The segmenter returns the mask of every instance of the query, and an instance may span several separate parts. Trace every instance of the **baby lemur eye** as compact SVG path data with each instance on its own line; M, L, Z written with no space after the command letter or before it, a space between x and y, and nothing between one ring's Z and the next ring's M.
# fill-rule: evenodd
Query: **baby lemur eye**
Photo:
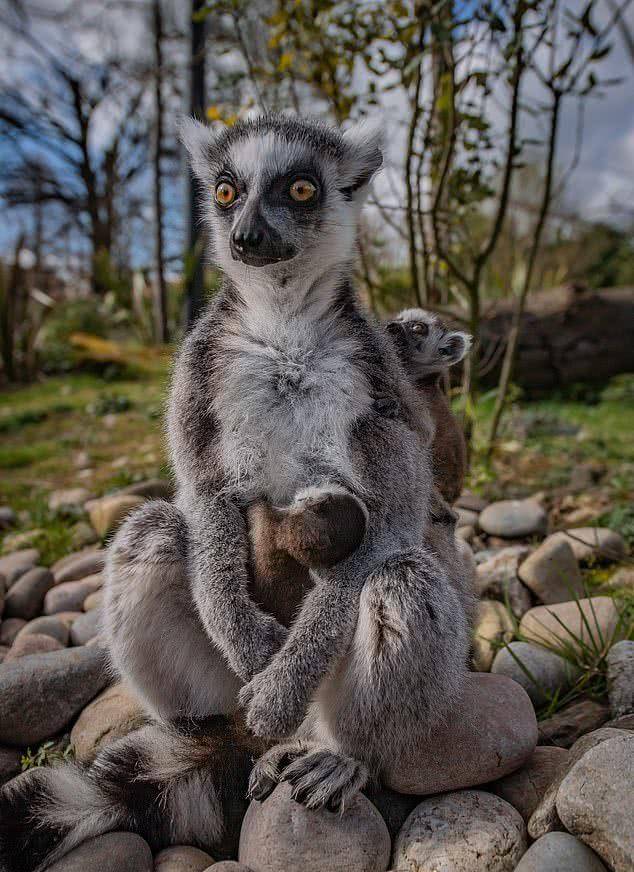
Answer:
M303 203L308 201L313 198L317 190L316 186L310 181L306 179L298 179L291 184L289 191L291 198L297 202Z
M237 192L234 186L230 183L226 181L222 181L215 187L215 199L218 204L223 207L228 207L235 201Z
M427 324L420 322L416 322L412 327L412 331L417 334L423 335L427 335L429 331L429 328Z

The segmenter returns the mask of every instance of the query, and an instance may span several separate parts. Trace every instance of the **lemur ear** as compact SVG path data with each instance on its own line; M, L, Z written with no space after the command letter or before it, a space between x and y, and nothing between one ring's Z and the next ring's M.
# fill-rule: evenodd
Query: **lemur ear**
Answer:
M472 337L468 334L458 331L446 333L439 348L439 352L448 366L453 366L462 360L466 355L471 347Z
M380 168L383 162L383 126L379 120L360 122L347 129L343 134L343 139L345 147L345 155L340 165L341 179L341 187L352 195L366 188L372 177Z
M192 118L187 117L182 119L179 124L179 137L188 152L190 165L194 175L203 180L209 178L211 149L217 137L217 131L212 127Z

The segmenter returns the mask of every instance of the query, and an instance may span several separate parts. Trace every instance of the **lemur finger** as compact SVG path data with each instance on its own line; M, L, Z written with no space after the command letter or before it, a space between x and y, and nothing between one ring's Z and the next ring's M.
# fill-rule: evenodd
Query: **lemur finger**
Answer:
M275 746L264 754L256 763L251 773L248 790L248 798L262 801L267 798L281 780L281 773L292 761L307 752L306 745L302 743L294 743Z

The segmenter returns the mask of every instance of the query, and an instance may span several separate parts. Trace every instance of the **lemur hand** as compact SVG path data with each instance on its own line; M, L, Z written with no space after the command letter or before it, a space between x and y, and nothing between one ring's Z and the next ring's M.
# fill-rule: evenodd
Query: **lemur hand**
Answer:
M254 677L241 689L239 696L240 704L246 709L246 727L257 737L281 738L293 734L303 721L305 714L305 703L293 694L289 694L289 675L281 674L275 663Z

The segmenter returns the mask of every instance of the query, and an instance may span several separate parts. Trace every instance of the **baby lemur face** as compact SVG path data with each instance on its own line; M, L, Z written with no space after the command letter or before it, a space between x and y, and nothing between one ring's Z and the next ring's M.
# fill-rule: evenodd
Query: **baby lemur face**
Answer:
M471 337L466 333L450 330L436 314L416 308L402 311L394 319L387 323L386 328L395 343L398 353L409 372L417 379L443 372L464 358L471 346Z
M309 279L317 267L322 274L332 265L349 261L353 254L360 207L365 197L369 181L382 163L379 132L358 125L343 133L317 123L290 117L264 117L255 120L239 122L232 127L212 128L190 120L182 126L181 136L190 154L193 170L204 186L205 205L204 214L212 232L215 261L238 284L256 279L251 269L258 268L258 281L262 275L276 280L304 275Z

